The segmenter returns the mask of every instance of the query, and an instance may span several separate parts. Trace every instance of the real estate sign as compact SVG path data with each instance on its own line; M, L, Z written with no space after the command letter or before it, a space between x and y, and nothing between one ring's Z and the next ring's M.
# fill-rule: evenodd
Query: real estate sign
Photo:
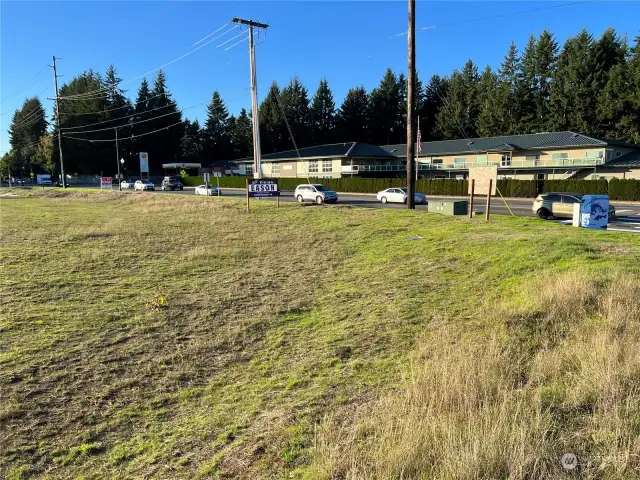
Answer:
M472 180L475 180L474 191L475 195L486 195L489 189L489 184L491 179L491 195L495 195L497 187L497 165L490 165L492 166L470 167L469 170L469 182L468 193L471 194L471 190Z
M112 189L112 178L110 177L101 177L101 189L106 188Z

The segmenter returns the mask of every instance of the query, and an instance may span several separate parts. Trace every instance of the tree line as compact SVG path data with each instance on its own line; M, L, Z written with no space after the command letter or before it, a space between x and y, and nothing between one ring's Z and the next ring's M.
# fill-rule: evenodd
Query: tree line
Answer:
M499 68L495 71L489 65L480 72L472 60L448 76L433 75L425 85L417 75L416 82L418 112L422 141L568 130L640 144L640 36L636 37L632 46L611 27L597 39L585 29L567 40L561 49L552 33L546 30L538 36L531 35L522 52L512 42ZM220 92L213 92L203 123L185 118L170 94L164 72L158 71L151 86L144 78L133 102L128 98L114 67L110 66L103 76L90 69L60 87L60 117L65 163L69 172L114 174L116 157L114 137L117 128L120 153L130 172L136 173L138 152L148 151L152 169L159 172L160 164L174 161L207 163L252 156L252 116L243 108L238 115L230 115ZM327 80L323 78L312 96L296 76L284 88L273 82L259 107L262 152L266 154L305 146L354 141L378 144L406 143L406 107L407 77L388 69L377 87L368 92L362 85L349 89L341 105L337 106ZM27 98L13 116L9 132L12 150L2 158L1 168L55 170L58 164L56 117L47 122L43 106L37 97Z

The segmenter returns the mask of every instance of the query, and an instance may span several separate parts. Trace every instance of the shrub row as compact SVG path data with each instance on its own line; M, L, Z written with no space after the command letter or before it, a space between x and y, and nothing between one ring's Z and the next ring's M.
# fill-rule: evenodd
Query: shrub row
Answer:
M583 194L608 194L612 200L640 201L640 180L623 180L613 179L609 182L603 179L597 180L515 180L498 180L497 188L504 197L534 198L538 193L555 191L560 192L573 192ZM402 178L364 178L355 177L335 179L312 179L338 192L353 193L375 193L388 188L406 186L406 180ZM466 196L468 191L468 180L438 179L421 179L416 182L416 191L429 195L458 196ZM244 188L246 184L246 177L223 177L219 179L221 188ZM280 190L294 190L296 186L306 180L298 178L278 178ZM187 177L184 181L185 186L195 186L204 183L203 177ZM476 191L480 196L486 192Z

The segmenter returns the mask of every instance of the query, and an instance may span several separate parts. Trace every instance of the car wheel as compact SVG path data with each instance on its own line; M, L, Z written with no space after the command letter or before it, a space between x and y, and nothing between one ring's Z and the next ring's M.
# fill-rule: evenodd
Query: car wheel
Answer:
M386 197L382 197L381 200L382 203L385 204L387 203L387 199Z
M183 191L183 187L180 187L180 191Z
M304 200L302 196L303 195L299 195L297 196L297 200L299 203L303 203L303 199Z
M545 208L540 208L537 212L537 216L541 219L545 220L549 218L550 216L550 212Z
M324 200L323 199L321 196L317 196L316 199L316 204L320 205L321 204L322 204Z
M404 204L407 204L407 199L406 197L403 201Z

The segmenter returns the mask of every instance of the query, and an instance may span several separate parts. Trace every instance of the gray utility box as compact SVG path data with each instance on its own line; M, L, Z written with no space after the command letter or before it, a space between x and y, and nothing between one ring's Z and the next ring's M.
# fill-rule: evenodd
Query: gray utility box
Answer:
M468 200L432 200L430 199L428 203L428 211L434 213L439 213L449 215L467 215L468 211Z

